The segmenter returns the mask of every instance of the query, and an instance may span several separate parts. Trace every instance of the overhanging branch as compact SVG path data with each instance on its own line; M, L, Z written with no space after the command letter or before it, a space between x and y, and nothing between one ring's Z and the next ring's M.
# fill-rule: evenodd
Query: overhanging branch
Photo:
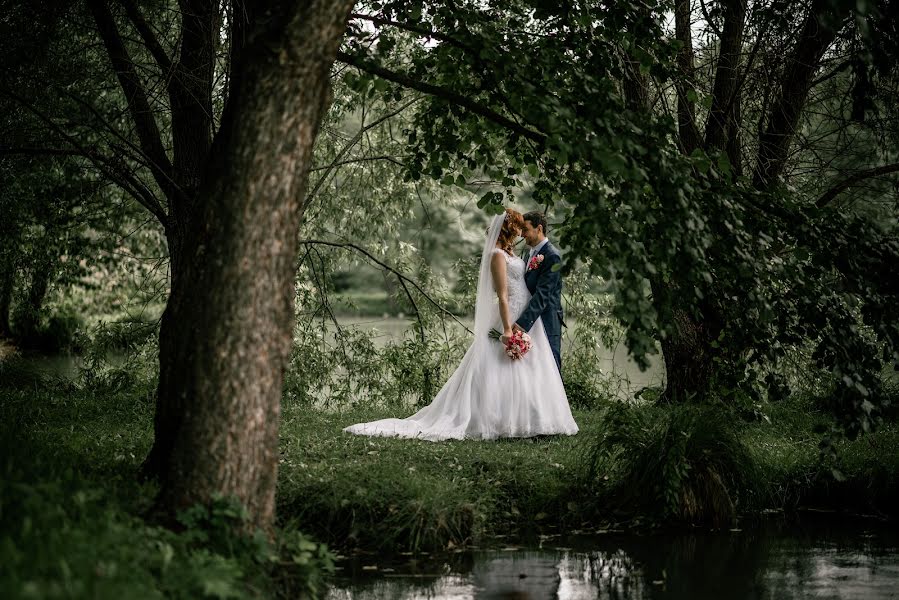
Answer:
M165 226L168 221L166 212L155 196L140 179L134 176L122 162L121 157L115 157L105 156L99 152L80 143L76 137L68 133L51 118L25 99L7 90L0 90L1 93L16 101L25 109L32 113L72 147L71 151L61 148L49 148L28 144L21 147L31 149L30 154L82 156L91 161L101 172L127 192L139 203L145 207Z
M815 205L819 209L825 207L837 197L840 193L864 180L892 173L899 172L899 163L893 163L869 169L858 172L848 177L828 190L816 200Z
M542 145L546 142L546 135L542 133L523 126L509 118L471 99L443 87L417 80L407 75L392 71L362 58L340 51L337 56L337 60L384 79L446 101L484 118L525 138Z
M352 147L357 144L366 132L376 127L404 111L421 98L415 98L397 109L366 125L360 128L353 138L340 150L332 163L324 167L325 173L319 178L314 187L306 197L305 203L307 206L315 196L336 167L347 162L342 160Z
M406 23L394 21L373 15L369 15L358 13L352 13L349 18L368 21L376 25L392 27L414 33L422 37L426 37L440 41L469 52L476 52L475 48L466 44L455 38L420 25Z
M0 145L0 155L17 155L40 156L84 156L81 151L69 148L42 147L36 146L18 146Z
M172 62L147 22L144 18L134 0L120 0L129 18L163 73L164 74L169 73L172 67Z
M416 290L443 314L447 315L471 334L474 333L453 314L433 299L420 287L420 285L397 270L383 262L361 247L352 243L335 242L320 240L300 240L300 245L320 245L341 248L350 248L362 254L371 261L386 270L396 275L401 282L407 282L413 286Z
M152 173L160 187L168 196L174 195L171 176L172 166L166 153L156 121L145 90L135 69L131 58L123 42L113 17L105 0L88 0L87 4L97 25L98 31L125 96L144 154L148 156Z

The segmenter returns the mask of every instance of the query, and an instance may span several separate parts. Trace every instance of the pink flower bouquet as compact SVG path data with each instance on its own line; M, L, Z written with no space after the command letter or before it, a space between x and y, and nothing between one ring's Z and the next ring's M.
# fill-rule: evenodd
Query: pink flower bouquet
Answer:
M532 347L530 335L522 331L516 330L506 344L506 354L513 360L517 360L523 357Z

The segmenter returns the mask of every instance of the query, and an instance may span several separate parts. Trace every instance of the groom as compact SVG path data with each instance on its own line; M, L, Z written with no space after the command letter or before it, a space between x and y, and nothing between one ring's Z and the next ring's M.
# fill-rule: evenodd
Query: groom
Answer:
M546 218L541 212L534 211L523 214L524 224L522 235L530 249L530 253L521 255L526 264L525 282L532 296L526 308L512 328L528 332L537 319L542 317L542 322L549 340L557 366L561 373L561 328L564 324L561 302L562 283L560 270L553 270L553 266L561 263L561 256L546 237Z

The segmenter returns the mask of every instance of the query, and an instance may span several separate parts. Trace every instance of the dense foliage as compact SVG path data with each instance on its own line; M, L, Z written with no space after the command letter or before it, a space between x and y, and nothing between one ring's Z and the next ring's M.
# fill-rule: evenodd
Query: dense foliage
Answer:
M741 84L724 100L744 106L743 119L759 119L760 140L733 153L717 127L721 67L714 73L715 89L705 89L690 72L686 97L707 107L706 143L686 154L683 127L679 133L670 85L681 86L687 75L675 64L683 44L664 35L665 4L573 4L563 8L530 2L442 3L375 2L355 16L355 27L343 61L360 69L346 78L358 93L399 99L405 87L429 95L406 135L412 153L407 178L433 177L445 184L471 188L470 181L486 177L500 189L483 195L478 205L492 211L523 186L535 201L551 209L570 267L587 258L592 272L603 277L616 295L614 315L627 326L627 343L638 360L655 350L655 342L695 336L688 362L666 351L670 391L679 392L680 400L717 394L781 397L787 390L778 365L794 346L812 342L816 366L832 374L832 405L849 434L870 429L877 410L887 407L880 386L882 367L897 365L897 288L887 271L899 256L894 207L873 211L841 209L790 188L809 177L770 178L789 166L768 151L782 109L801 113L808 89L797 90L799 99L788 106L789 63L781 70L767 62L761 72L753 64L758 53L772 60L776 52L804 52L805 33L791 46L789 39L803 18L824 28L820 80L843 83L837 94L863 94L866 107L878 116L881 135L894 136L895 69L884 63L892 6L814 3L809 7L753 5L745 37L755 34L750 51L739 50ZM853 78L831 76L826 65L842 53L857 70ZM693 368L689 361L703 361L698 370L709 372L675 389L672 375ZM842 117L810 111L814 118L842 124ZM765 106L752 103L757 89L766 90ZM867 162L880 158L878 147L868 145ZM868 87L860 92L858 77L867 77ZM833 95L815 100L814 106L833 100ZM805 139L804 152L817 150Z

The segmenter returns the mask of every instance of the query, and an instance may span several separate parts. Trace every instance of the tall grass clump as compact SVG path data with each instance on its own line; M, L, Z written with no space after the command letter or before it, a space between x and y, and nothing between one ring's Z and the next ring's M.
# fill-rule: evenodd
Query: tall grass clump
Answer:
M333 546L373 549L386 552L403 551L434 551L467 544L477 537L482 526L483 508L472 501L470 485L404 467L394 461L378 466L347 459L347 465L341 466L339 476L294 479L289 468L279 483L279 513L288 518L292 526L314 532L316 537Z
M725 527L735 522L738 510L759 504L765 495L766 484L761 470L735 427L719 408L686 406L664 408L614 403L606 408L600 422L602 427L586 451L585 483L599 510L611 510L625 518L639 516L651 519Z

